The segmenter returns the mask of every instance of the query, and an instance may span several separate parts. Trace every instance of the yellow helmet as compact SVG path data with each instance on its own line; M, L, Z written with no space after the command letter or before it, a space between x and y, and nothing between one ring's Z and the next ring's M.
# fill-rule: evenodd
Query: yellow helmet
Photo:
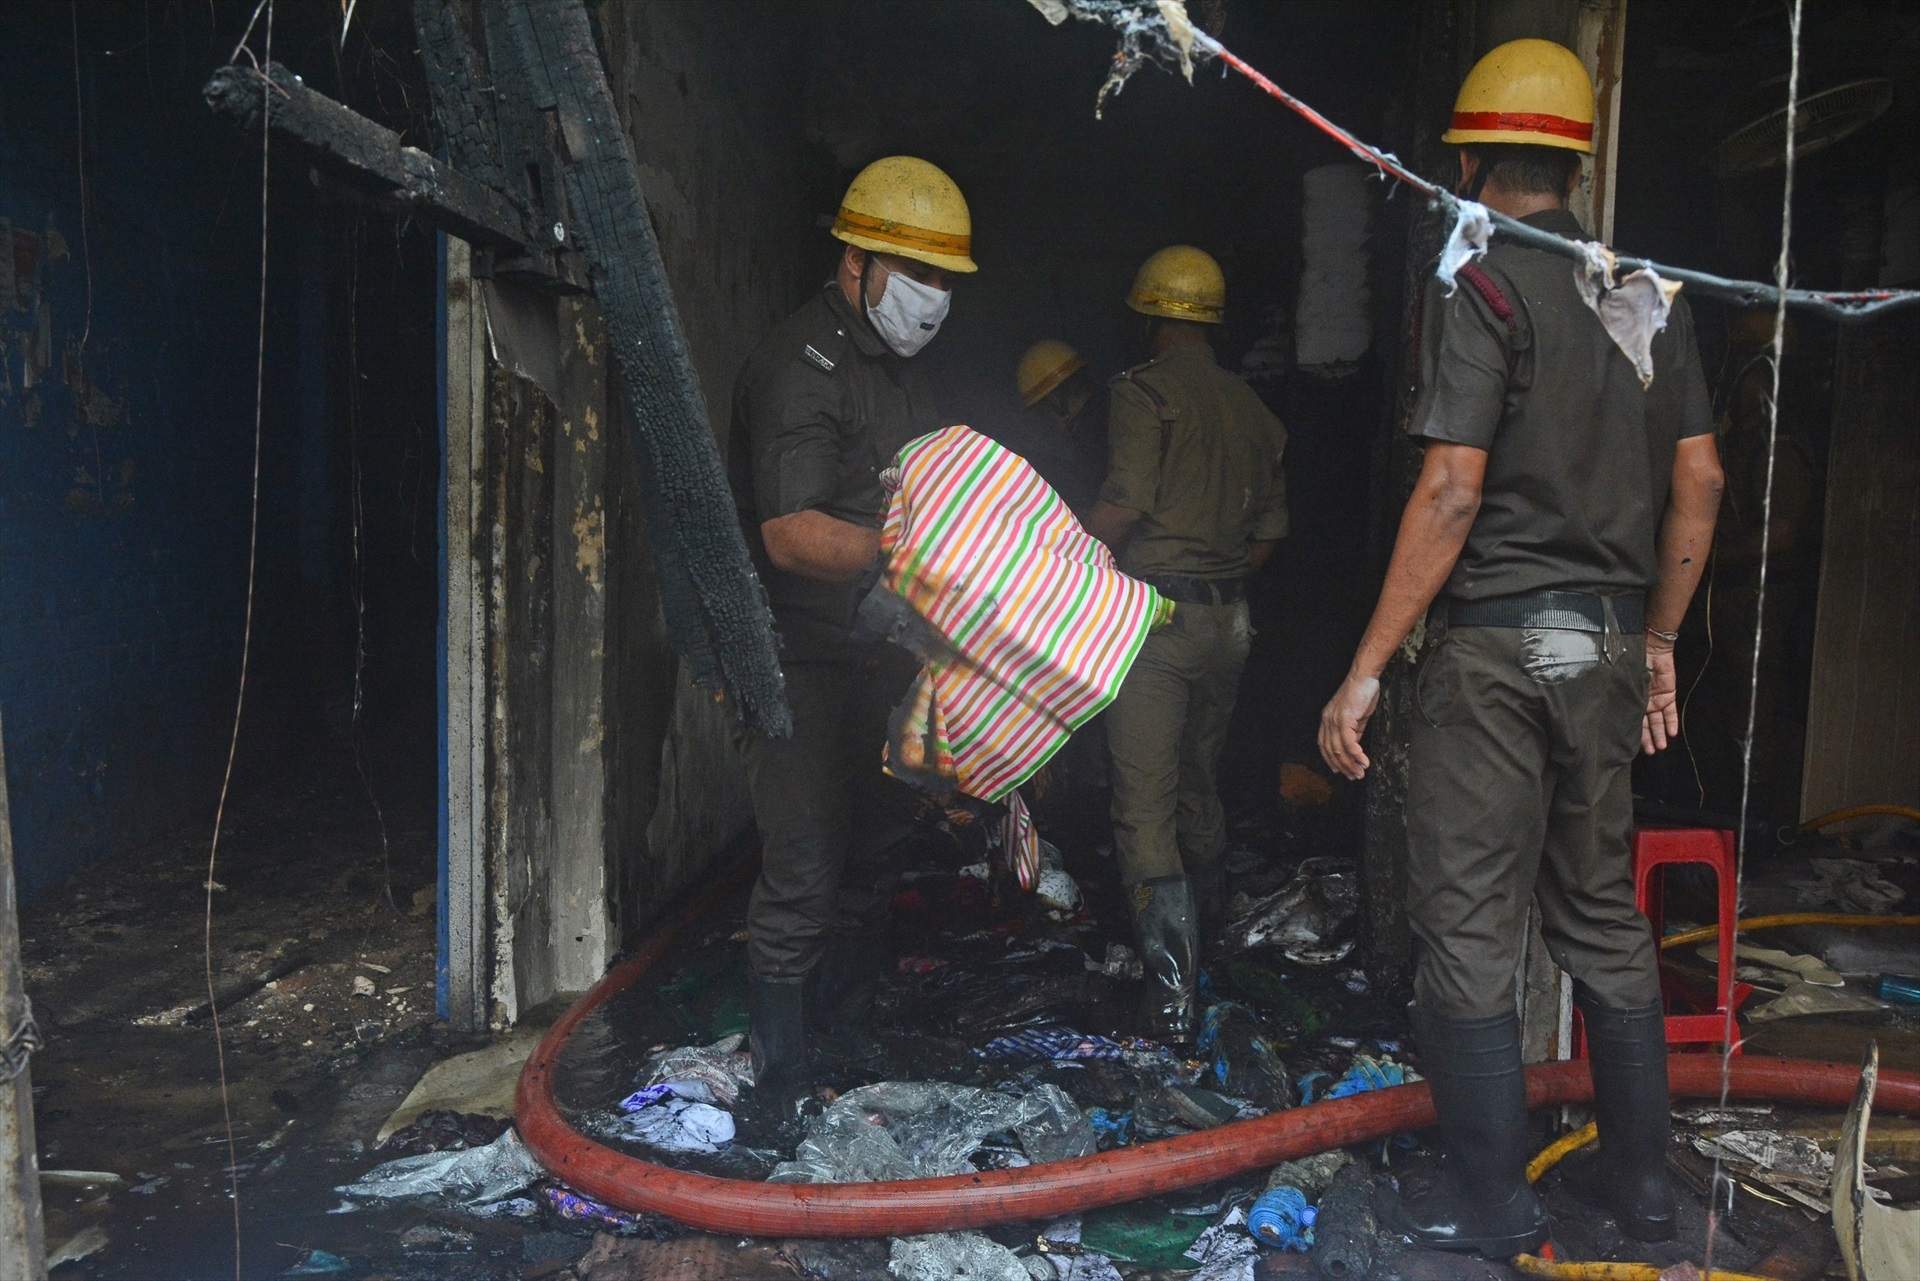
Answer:
M897 254L953 272L972 273L978 269L971 256L971 217L965 198L953 180L937 166L913 156L888 156L868 164L849 184L830 233L844 242L875 252Z
M1016 386L1024 406L1030 408L1048 395L1075 373L1085 367L1085 361L1070 345L1055 339L1043 339L1032 344L1020 359L1016 372Z
M1187 245L1172 245L1155 252L1139 267L1126 303L1134 311L1147 315L1211 324L1223 323L1226 289L1224 274L1217 261L1202 249Z
M1449 128L1441 138L1448 144L1504 143L1555 147L1591 154L1595 112L1593 84L1583 63L1569 48L1551 41L1529 38L1505 42L1485 54L1468 73L1457 96Z

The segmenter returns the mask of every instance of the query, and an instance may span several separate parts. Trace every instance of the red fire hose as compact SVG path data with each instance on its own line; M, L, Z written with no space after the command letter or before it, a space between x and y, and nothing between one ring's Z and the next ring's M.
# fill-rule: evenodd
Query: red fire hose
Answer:
M599 1145L571 1127L555 1105L554 1069L567 1038L591 1011L644 976L684 928L726 899L733 889L731 879L713 887L650 937L634 956L617 966L549 1028L524 1067L516 1094L516 1121L523 1140L548 1171L571 1186L621 1210L658 1214L704 1230L762 1236L859 1237L904 1236L1056 1217L1200 1185L1287 1160L1431 1125L1435 1113L1425 1084L1389 1088L1068 1161L925 1180L852 1184L781 1184L719 1178L676 1170ZM1775 1099L1842 1109L1850 1104L1861 1073L1855 1065L1745 1056L1732 1059L1729 1095L1736 1099ZM1527 1070L1528 1103L1531 1108L1589 1102L1592 1086L1584 1061L1536 1065ZM1721 1086L1721 1059L1712 1054L1679 1054L1670 1059L1670 1085L1675 1096L1718 1096ZM1920 1114L1920 1074L1882 1071L1875 1106L1900 1113Z

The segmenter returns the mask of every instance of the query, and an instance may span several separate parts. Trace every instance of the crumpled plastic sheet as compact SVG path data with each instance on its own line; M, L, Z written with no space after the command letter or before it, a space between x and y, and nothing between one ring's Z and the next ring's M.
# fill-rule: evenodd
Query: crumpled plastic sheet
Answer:
M1387 1057L1376 1058L1369 1055L1358 1055L1345 1073L1320 1096L1323 1100L1345 1098L1353 1095L1420 1081L1419 1074ZM1299 1083L1302 1106L1313 1103L1319 1083L1329 1078L1329 1073L1317 1072L1304 1077Z
M1796 878L1794 884L1804 887L1817 897L1818 904L1829 904L1838 911L1877 914L1892 912L1905 901L1906 893L1900 886L1887 879L1876 862L1862 859L1812 858L1804 864L1811 876Z
M1615 282L1616 256L1603 243L1578 241L1584 259L1575 267L1575 283L1585 305L1595 313L1618 348L1630 359L1644 388L1654 380L1651 346L1654 335L1666 327L1672 304L1681 289L1680 282L1667 282L1651 269L1643 267Z
M712 1097L705 1101L729 1110L737 1103L741 1090L754 1084L751 1057L743 1048L746 1040L744 1034L733 1034L705 1046L679 1047L662 1052L647 1063L641 1085L645 1087L669 1082L705 1085Z
M667 1152L712 1154L735 1138L735 1120L729 1112L714 1105L715 1096L706 1082L686 1082L665 1082L643 1088L621 1101L620 1108L625 1115L606 1128L608 1133Z
M1886 1010L1888 1006L1876 998L1857 992L1850 988L1834 988L1814 985L1803 980L1797 980L1785 988L1781 995L1762 1005L1743 1011L1743 1016L1749 1024L1802 1015L1823 1014L1865 1013Z
M1033 1275L1011 1250L976 1232L957 1232L897 1239L892 1240L888 1271L900 1281L1033 1281Z
M1225 930L1224 945L1229 952L1277 946L1287 959L1301 965L1322 966L1345 958L1355 944L1351 937L1334 941L1353 921L1358 907L1358 889L1351 864L1342 859L1318 858L1304 860L1293 878L1275 892L1240 906Z
M561 1218L569 1221L587 1223L618 1233L633 1232L642 1224L639 1216L612 1208L597 1200L560 1185L548 1185L541 1190L543 1198L552 1210Z
M1450 295L1456 287L1456 276L1459 269L1473 259L1486 253L1493 230L1491 215L1487 207L1480 203L1463 199L1458 203L1454 224L1436 265L1435 274L1446 286Z
M1043 1246L1067 1247L1043 1256L1052 1268L1052 1281L1123 1281L1122 1275L1108 1256L1095 1252L1078 1250L1081 1239L1081 1219L1077 1216L1072 1216L1048 1225L1040 1234Z
M1208 1059L1211 1085L1224 1093L1244 1097L1269 1110L1290 1106L1292 1089L1289 1072L1266 1037L1264 1026L1251 1009L1237 1002L1221 1001L1206 1007L1196 1041L1197 1050Z
M884 1082L851 1090L830 1104L797 1148L794 1159L775 1168L768 1181L795 1183L836 1183L928 1178L969 1172L971 1156L994 1134L1012 1132L1029 1158L1038 1163L1089 1155L1097 1148L1093 1128L1076 1103L1055 1085L1043 1085L1023 1096L939 1082Z
M438 1196L470 1208L506 1198L530 1186L546 1173L521 1141L516 1131L509 1129L492 1143L482 1147L404 1157L375 1167L355 1182L335 1189L349 1198L369 1200L392 1200Z
M1085 968L1090 972L1104 974L1115 979L1138 980L1145 974L1143 964L1131 948L1124 944L1109 942L1102 960L1096 962L1089 956L1085 962Z
M1199 1266L1188 1281L1253 1281L1258 1247L1246 1228L1247 1218L1244 1210L1236 1208L1219 1224L1203 1232L1186 1253L1186 1257L1196 1262Z
M1824 1188L1832 1177L1835 1157L1812 1138L1767 1130L1735 1130L1708 1137L1696 1137L1691 1141L1697 1152L1711 1159L1746 1162L1775 1175L1788 1175Z

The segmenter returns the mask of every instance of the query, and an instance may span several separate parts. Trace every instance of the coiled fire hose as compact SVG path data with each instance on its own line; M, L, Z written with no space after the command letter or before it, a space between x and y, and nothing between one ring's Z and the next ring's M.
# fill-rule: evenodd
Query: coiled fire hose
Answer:
M683 931L729 899L746 868L710 887L654 933L577 1002L547 1031L529 1058L518 1083L514 1112L520 1135L533 1154L557 1179L620 1210L661 1215L702 1230L762 1236L841 1237L907 1236L1058 1217L1202 1185L1281 1162L1430 1125L1435 1113L1426 1084L1398 1086L1066 1161L923 1180L844 1184L780 1184L721 1178L678 1170L606 1147L581 1134L563 1116L554 1099L554 1073L569 1036L594 1010L644 977ZM1860 1077L1858 1065L1744 1056L1730 1062L1729 1097L1736 1099L1775 1099L1835 1108L1848 1107ZM1526 1075L1528 1106L1534 1108L1590 1102L1593 1090L1585 1061L1530 1066ZM1675 1096L1717 1097L1721 1090L1721 1058L1711 1055L1675 1055L1670 1062L1670 1085ZM1920 1074L1886 1071L1878 1078L1877 1108L1920 1115Z

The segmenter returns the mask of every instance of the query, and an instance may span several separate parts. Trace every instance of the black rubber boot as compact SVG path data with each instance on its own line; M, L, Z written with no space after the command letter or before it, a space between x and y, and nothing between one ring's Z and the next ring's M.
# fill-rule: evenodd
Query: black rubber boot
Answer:
M1583 1016L1594 1085L1594 1108L1599 1130L1598 1176L1593 1185L1625 1236L1653 1243L1673 1238L1675 1230L1675 1199L1667 1165L1671 1126L1664 1019L1661 1003L1625 1009L1604 1007L1582 992L1577 1000Z
M751 975L749 995L749 1045L757 1092L778 1088L803 1076L809 1055L807 995L811 975L774 977Z
M1131 887L1127 893L1146 977L1139 1014L1143 1035L1171 1044L1186 1044L1192 1042L1195 1013L1197 971L1197 912L1192 886L1185 876L1155 878Z
M1433 1094L1445 1158L1438 1175L1417 1188L1405 1180L1397 1198L1388 1198L1381 1208L1388 1228L1430 1248L1471 1251L1499 1261L1539 1247L1549 1234L1545 1212L1524 1174L1529 1155L1518 1021L1512 1014L1473 1020L1446 1019L1414 1010L1413 1024L1421 1065Z
M1189 871L1195 897L1202 949L1219 938L1226 923L1228 898L1224 863L1216 862Z
M836 936L809 978L808 1009L814 1032L814 1048L826 1057L843 1064L870 1061L881 1049L872 1034L872 1013L881 975L880 967L888 950L883 937Z

